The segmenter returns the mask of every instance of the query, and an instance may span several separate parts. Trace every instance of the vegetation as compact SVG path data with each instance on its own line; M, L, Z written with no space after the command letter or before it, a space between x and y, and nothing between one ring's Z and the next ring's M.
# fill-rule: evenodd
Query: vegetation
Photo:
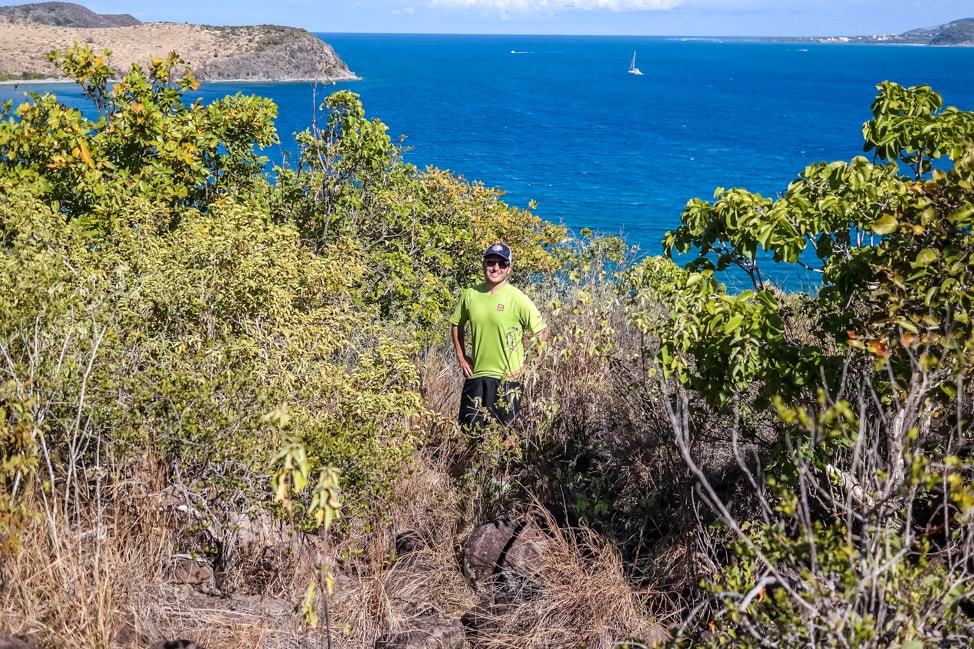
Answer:
M0 7L0 15L11 19L47 25L63 27L101 28L138 25L140 21L127 14L100 15L87 8L75 3L63 2L41 2Z
M43 77L42 73L36 72L24 72L15 76L4 74L0 74L0 81L29 80L35 80L42 79Z
M284 646L285 635L365 647L412 615L416 600L453 618L477 608L476 647L625 646L925 647L961 645L971 633L973 488L970 458L974 191L974 115L946 107L933 89L881 83L864 133L866 157L809 166L774 200L740 189L717 189L713 201L692 200L665 242L667 254L697 255L682 268L666 258L638 258L618 238L578 237L503 202L499 192L434 169L416 170L352 92L331 94L309 130L297 136L296 159L270 168L261 150L278 142L271 101L236 94L205 105L183 97L197 82L176 54L117 77L98 53L78 47L51 60L81 85L93 108L84 114L41 94L0 114L0 352L0 607L9 630L42 646L103 647L188 634L207 647ZM541 360L526 376L527 406L519 429L463 436L453 423L459 384L444 326L460 288L476 280L483 247L498 239L517 250L519 283L539 301L553 331ZM541 520L528 585L503 606L480 607L456 570L455 550L472 527L502 512ZM212 588L229 597L255 593L299 604L300 616L228 624L164 589L176 555L207 561L214 569ZM764 259L813 267L823 278L817 295L785 294L763 280ZM752 290L730 295L716 278L733 265L752 278Z

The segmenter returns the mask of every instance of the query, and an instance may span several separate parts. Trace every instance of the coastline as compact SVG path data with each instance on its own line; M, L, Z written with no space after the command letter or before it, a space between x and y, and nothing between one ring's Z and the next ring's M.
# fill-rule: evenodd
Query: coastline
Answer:
M45 78L43 79L30 79L26 80L22 79L16 80L0 80L0 86L33 85L70 85L76 83L73 81L68 79L58 78Z
M326 84L335 81L359 81L363 79L359 75L350 78L332 79L311 78L303 79L286 79L282 80L246 78L234 79L215 79L199 81L201 85L244 84L287 84L291 83ZM43 78L45 79L11 80L0 80L0 86L37 85L71 86L76 85L76 80L61 78ZM116 82L120 79L116 78L109 81Z

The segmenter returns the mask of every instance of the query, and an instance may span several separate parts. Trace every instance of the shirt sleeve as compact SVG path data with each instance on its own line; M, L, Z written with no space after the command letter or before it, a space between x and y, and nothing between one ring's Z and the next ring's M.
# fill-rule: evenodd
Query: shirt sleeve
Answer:
M465 307L466 303L466 298L468 289L464 289L461 294L450 320L450 325L462 326L468 321L468 314Z
M543 331L547 326L545 321L539 310L531 299L523 295L523 301L521 319L521 324L523 329L534 334Z

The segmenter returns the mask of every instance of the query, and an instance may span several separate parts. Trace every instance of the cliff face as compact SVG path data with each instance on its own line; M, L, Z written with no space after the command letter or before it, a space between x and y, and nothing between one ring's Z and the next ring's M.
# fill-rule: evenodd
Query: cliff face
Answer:
M222 80L235 79L260 80L343 80L356 78L334 51L332 47L306 30L294 28L262 25L253 27L201 27L202 32L215 44L211 57L204 55L193 61L197 77L204 80Z
M306 30L269 25L234 27L222 27L169 23L141 23L130 16L107 16L96 14L79 5L68 3L41 3L0 8L0 81L35 78L56 79L61 75L46 60L47 53L53 50L64 51L75 42L89 45L96 51L111 49L110 62L117 71L124 72L134 63L145 65L154 58L175 51L191 64L198 79L205 81L238 80L263 81L304 81L347 80L357 78L329 45ZM136 22L120 26L104 25L115 20Z

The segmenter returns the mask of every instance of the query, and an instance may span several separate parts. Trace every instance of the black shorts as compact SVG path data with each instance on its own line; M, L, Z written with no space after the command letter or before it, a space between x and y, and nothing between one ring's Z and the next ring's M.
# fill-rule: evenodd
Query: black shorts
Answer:
M463 385L460 404L459 421L463 426L482 427L487 426L490 417L508 427L513 426L520 408L523 385L517 382L505 381L491 377L467 378Z

